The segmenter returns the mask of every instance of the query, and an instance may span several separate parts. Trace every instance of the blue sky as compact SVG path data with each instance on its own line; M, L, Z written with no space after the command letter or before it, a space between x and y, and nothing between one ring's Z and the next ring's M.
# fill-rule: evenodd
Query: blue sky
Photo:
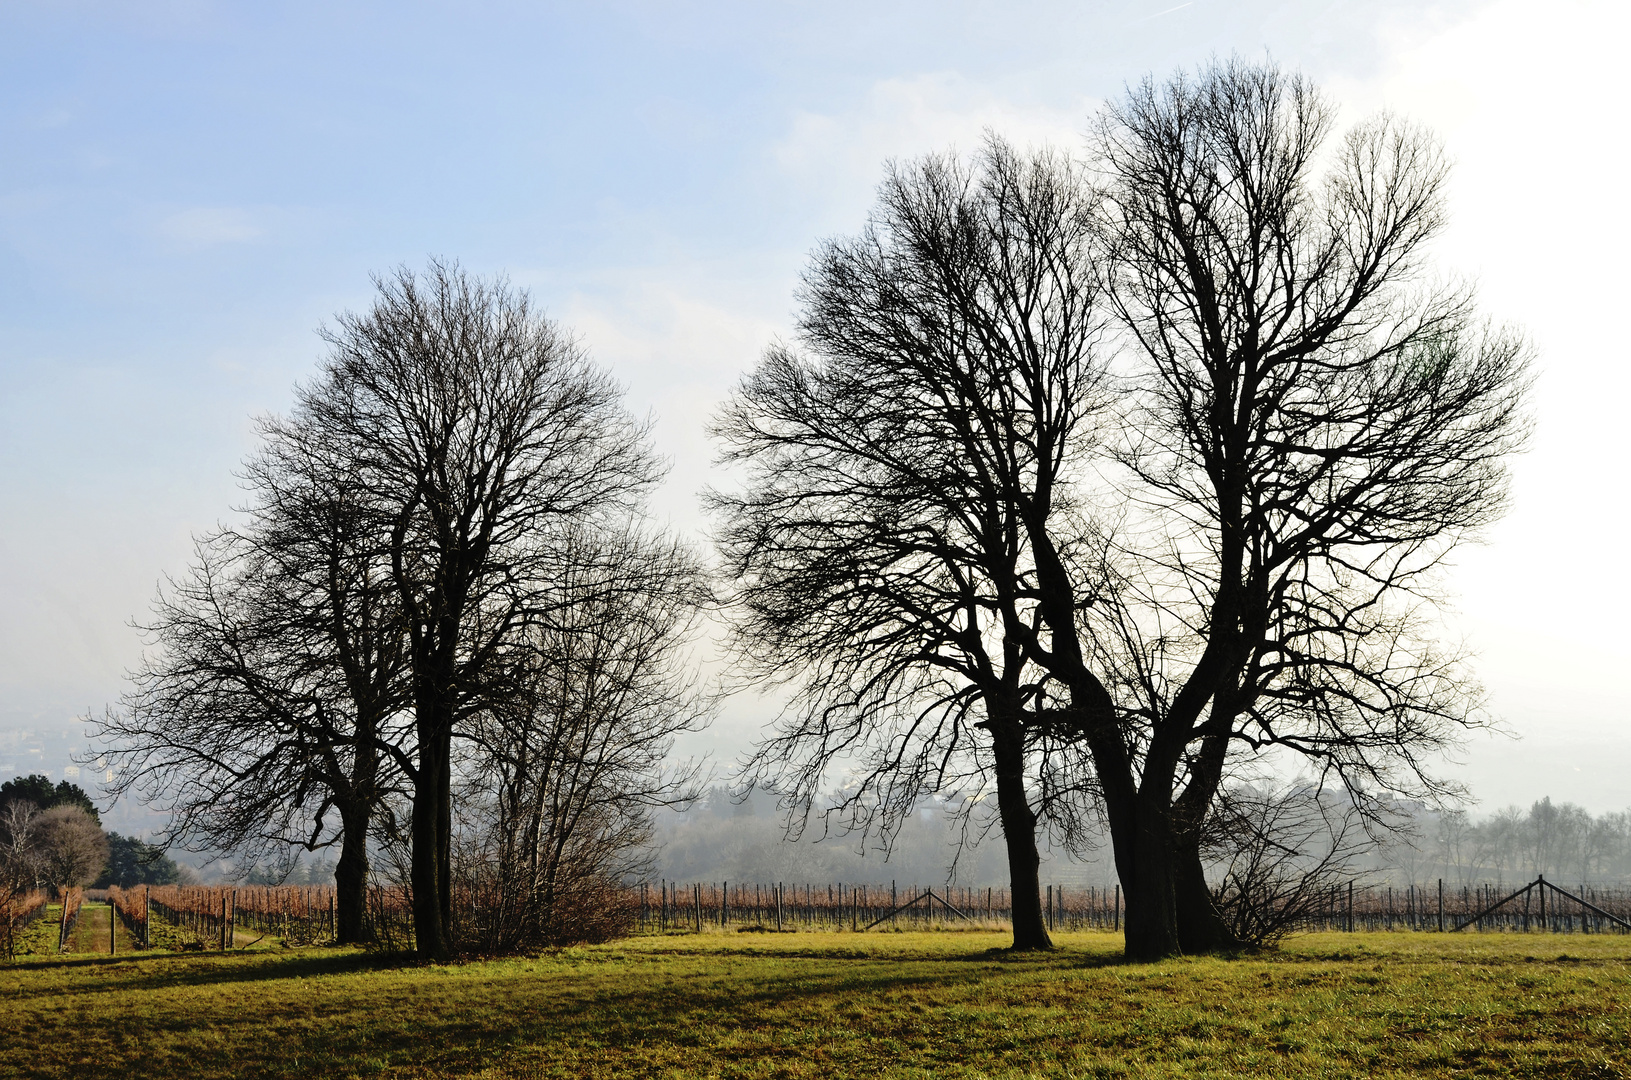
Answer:
M1519 466L1514 514L1460 561L1461 612L1451 630L1479 648L1498 710L1523 742L1477 740L1462 771L1487 806L1553 795L1603 810L1631 805L1631 728L1615 682L1631 657L1623 563L1626 485L1618 439L1629 365L1617 324L1627 290L1623 87L1616 76L1628 17L1604 3L1327 3L689 4L11 3L0 7L0 728L62 725L114 698L139 645L127 622L143 613L161 575L184 567L192 534L229 514L254 415L283 408L320 353L313 330L336 311L368 302L370 273L437 253L524 284L630 387L631 404L656 416L659 446L675 463L657 509L682 529L698 527L695 493L707 480L706 415L772 336L788 333L798 268L819 238L859 227L885 158L975 142L983 128L1075 146L1092 107L1130 81L1231 52L1272 56L1318 79L1352 119L1386 106L1438 128L1458 163L1444 267L1477 280L1491 314L1529 328L1543 357L1537 447ZM728 756L762 716L742 702L701 746Z

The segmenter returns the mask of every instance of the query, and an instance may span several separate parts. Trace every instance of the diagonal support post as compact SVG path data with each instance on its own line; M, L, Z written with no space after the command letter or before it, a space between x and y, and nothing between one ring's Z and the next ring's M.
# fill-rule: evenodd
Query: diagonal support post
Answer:
M1593 912L1628 930L1631 930L1631 924L1624 920L1579 897L1572 894L1550 882L1545 882L1543 877L1537 880L1537 884L1543 884L1557 894L1580 905L1584 908Z
M927 897L932 897L932 889L891 909L872 922L863 927L863 931L868 930L889 919L895 915L913 906Z
M1541 878L1528 884L1506 897L1490 905L1452 928L1451 932L1457 932L1477 922L1512 900L1529 892L1538 885L1545 884Z
M933 902L938 903L949 912L967 921L973 921L971 917L952 905L945 899L934 894L930 889L927 894Z
M1452 932L1460 931L1484 918L1511 901L1539 887L1542 891L1541 896L1544 901L1544 890L1549 889L1555 894L1580 905L1584 909L1591 911L1624 929L1631 930L1631 923L1618 917L1546 880L1542 874L1536 880L1471 916L1453 928Z
M868 930L926 899L930 901L931 911L933 904L937 903L953 914L967 921L973 921L972 917L961 911L929 889L923 893L893 908L861 929Z

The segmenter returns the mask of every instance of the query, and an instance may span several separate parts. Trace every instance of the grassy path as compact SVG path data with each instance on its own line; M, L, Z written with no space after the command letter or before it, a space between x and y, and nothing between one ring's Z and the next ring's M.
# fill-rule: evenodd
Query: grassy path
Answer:
M112 906L106 903L86 902L81 907L75 928L63 952L70 953L109 954L109 923L114 920ZM135 942L122 922L117 922L115 929L116 955L134 950Z
M94 1078L132 1075L495 1077L1065 1077L1631 1076L1631 937L1612 936L1368 934L1307 936L1274 954L1242 959L1189 958L1144 966L1120 963L1118 938L1102 933L1061 934L1062 949L1042 957L1010 957L999 934L908 934L649 937L530 959L416 968L349 949L63 958L0 967L0 1076Z

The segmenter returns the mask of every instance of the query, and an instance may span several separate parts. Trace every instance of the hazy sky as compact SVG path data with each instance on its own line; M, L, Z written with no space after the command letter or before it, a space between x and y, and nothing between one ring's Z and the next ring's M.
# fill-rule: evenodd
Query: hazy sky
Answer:
M0 726L58 726L115 698L140 645L127 621L144 613L161 574L184 568L192 535L229 513L256 414L283 409L320 354L314 329L337 310L368 303L371 272L441 254L524 283L629 386L633 407L656 414L659 446L675 465L658 510L690 530L711 454L701 430L715 404L773 335L789 333L795 276L819 237L859 227L886 158L975 143L982 129L1078 146L1091 109L1130 81L1236 51L1303 69L1343 105L1346 121L1383 106L1436 127L1456 161L1452 229L1438 250L1444 271L1475 278L1491 316L1525 326L1541 355L1537 444L1518 465L1514 512L1457 569L1460 610L1451 631L1475 645L1498 712L1522 741L1475 739L1458 771L1488 808L1550 795L1600 811L1631 806L1631 729L1619 683L1631 666L1624 447L1628 360L1622 324L1630 286L1623 47L1631 17L1610 3L1193 3L813 4L8 3L0 14ZM762 717L740 703L701 745L730 757Z

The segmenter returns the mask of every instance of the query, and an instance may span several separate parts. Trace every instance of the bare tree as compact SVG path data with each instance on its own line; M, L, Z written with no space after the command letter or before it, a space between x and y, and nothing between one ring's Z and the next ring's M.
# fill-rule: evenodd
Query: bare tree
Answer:
M1127 953L1141 958L1229 943L1207 887L1199 851L1201 828L1232 762L1280 747L1337 776L1361 810L1381 790L1444 792L1423 760L1477 717L1478 695L1458 655L1436 645L1434 600L1445 554L1504 507L1504 459L1525 439L1526 345L1516 336L1483 327L1464 288L1436 285L1424 274L1424 248L1444 222L1442 155L1429 135L1386 115L1354 127L1324 160L1332 113L1311 85L1274 67L1230 61L1160 84L1148 80L1103 115L1094 150L1106 194L1106 298L1120 325L1126 412L1115 448L1124 510L1113 586L1089 577L1041 605L1053 647L1044 658L1068 707L1079 712L1103 794L1118 870L1128 897ZM1033 543L1054 547L1056 538L1033 529Z
M470 720L468 753L460 755L470 789L463 801L468 823L457 871L477 900L473 944L487 952L602 937L619 928L606 921L621 908L603 900L626 875L648 868L652 808L681 805L695 797L695 767L673 767L668 760L676 734L702 726L711 714L713 699L699 690L687 647L708 597L699 563L677 542L633 530L605 534L584 530L563 539L553 580L558 603L505 654L507 692Z
M18 892L33 887L41 880L39 854L35 841L35 835L41 811L33 801L21 797L0 801L0 884Z
M795 684L798 700L749 764L748 777L785 790L798 822L829 785L832 768L853 763L862 772L835 813L888 834L928 791L962 791L976 807L994 794L1007 847L1015 904L1015 948L1049 946L1041 909L1036 833L1040 823L1068 826L1081 799L1073 735L1036 708L1043 642L1037 600L1061 563L1088 554L1085 543L1048 551L1054 565L1037 565L1027 534L1064 519L1073 539L1086 535L1067 496L1064 472L1090 433L1087 422L1100 400L1090 190L1067 160L1050 152L1022 155L994 136L970 165L939 156L891 169L865 232L823 245L805 275L799 329L805 355L777 345L743 383L715 426L729 460L747 466L745 493L713 496L739 605L737 639L752 671Z
M58 890L89 885L101 872L108 858L108 841L100 826L79 806L61 805L41 812L33 824L30 836L41 877Z
M1017 847L1039 819L1016 785L1027 755L1038 755L1042 791L1100 796L1128 906L1127 954L1143 959L1234 943L1205 877L1200 837L1224 780L1274 750L1303 758L1377 825L1381 792L1437 797L1449 791L1425 762L1479 717L1479 694L1461 655L1437 643L1444 556L1504 508L1506 459L1526 438L1527 344L1480 321L1467 290L1428 278L1424 250L1444 222L1442 156L1430 136L1387 115L1358 125L1327 154L1332 114L1311 85L1272 66L1228 62L1161 84L1149 80L1103 114L1092 149L1098 199L1062 166L1022 166L996 143L973 174L936 159L889 176L872 227L858 240L826 244L806 278L800 333L814 360L772 349L719 424L732 458L749 466L748 494L725 500L725 547L741 580L743 640L764 676L803 679L801 704L756 759L809 795L839 755L862 750L870 786L896 812L920 789L964 782L982 771L969 728L987 732L1017 896L1031 895L1035 858ZM1098 404L1097 311L1113 325L1115 411ZM1044 945L1027 903L1016 921L1016 944Z
M503 282L474 279L454 265L433 262L423 276L405 269L377 281L379 295L368 313L342 315L325 337L332 349L318 378L300 390L295 410L276 432L301 446L323 447L352 471L379 526L400 617L407 634L415 760L407 770L412 786L412 877L416 947L428 959L451 953L452 743L461 722L485 708L484 689L506 647L555 604L547 582L556 543L565 530L623 514L661 475L642 428L622 411L619 390L557 326L535 312L528 296Z
M362 940L369 829L383 814L413 745L399 718L408 697L406 642L382 542L354 480L321 448L286 437L275 421L262 425L269 438L246 472L252 498L245 526L200 540L193 569L161 595L146 631L151 646L119 706L92 723L97 738L111 745L118 793L130 792L170 814L166 840L199 849L235 851L247 858L338 844L336 933L342 943Z

